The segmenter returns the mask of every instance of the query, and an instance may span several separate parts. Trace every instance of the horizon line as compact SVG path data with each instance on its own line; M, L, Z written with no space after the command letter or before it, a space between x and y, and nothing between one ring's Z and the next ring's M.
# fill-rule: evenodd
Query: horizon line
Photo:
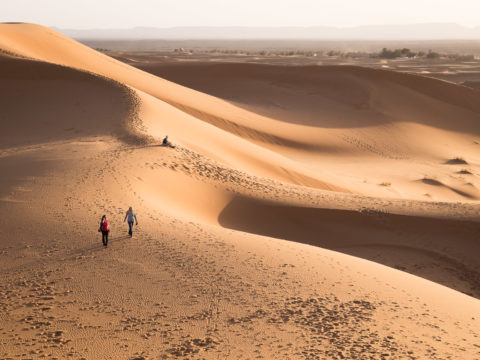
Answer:
M261 28L265 29L284 28L322 28L345 29L349 29L361 27L381 26L383 27L406 26L431 25L454 25L463 28L472 30L475 29L480 28L480 24L472 26L463 25L455 22L418 22L414 23L392 23L394 24L378 23L365 24L346 26L322 25L178 25L162 27L163 26L149 25L137 25L129 27L91 27L87 28L65 27L54 25L43 25L52 28L67 30L109 30L113 29L118 30L124 30L140 28L165 29L186 28L209 28L213 29L218 28ZM12 24L16 23L18 24L23 23L28 24L29 22L10 22L1 22L5 24L9 23Z

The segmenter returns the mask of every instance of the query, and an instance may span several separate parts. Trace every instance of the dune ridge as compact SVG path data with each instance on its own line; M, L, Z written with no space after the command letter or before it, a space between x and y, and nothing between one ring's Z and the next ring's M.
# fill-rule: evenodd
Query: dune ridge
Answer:
M461 86L411 75L352 67L275 67L237 64L144 68L153 75L105 56L47 28L32 24L0 24L0 95L0 171L0 259L1 278L0 289L0 358L61 358L110 359L190 358L379 359L474 359L480 357L479 304L480 265L478 255L480 163L477 140L480 136L479 93ZM112 227L109 248L103 249L96 229L102 214L108 215ZM127 205L135 207L140 223L131 239L122 221ZM175 142L175 149L158 146L165 133Z

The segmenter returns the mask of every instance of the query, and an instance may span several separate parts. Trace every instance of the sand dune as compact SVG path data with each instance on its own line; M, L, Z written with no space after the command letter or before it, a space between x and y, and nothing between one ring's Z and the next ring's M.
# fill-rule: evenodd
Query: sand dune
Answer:
M480 111L479 98L480 94L472 89L436 79L391 71L382 71L354 66L276 66L257 64L194 63L139 63L138 67L148 72L198 90L245 105L281 120L326 128L340 128L365 127L400 121L406 121L459 131L464 124L469 133L474 129L478 133L480 126L470 118L463 116L458 124L452 124L447 114L442 113L439 102L469 110L476 114ZM410 102L410 108L399 112L399 106ZM417 112L416 116L406 117L408 111ZM289 111L296 114L295 118L288 115Z
M326 209L295 206L240 197L235 197L223 210L219 217L220 224L225 227L282 239L292 240L334 250L369 259L396 268L419 274L424 277L470 294L479 298L480 270L476 254L480 245L478 241L478 223L474 222L444 219L438 219L416 216L397 215L375 211L360 211ZM419 271L414 268L420 263L426 263L435 261L435 267ZM470 249L469 254L463 249ZM463 279L462 285L458 279Z
M124 137L128 132L125 128L135 105L131 102L128 88L116 82L91 74L60 66L37 61L0 57L0 75L2 79L2 86L0 90L0 105L2 109L2 131L0 135L1 147L5 148L98 135L108 135L113 134Z
M184 85L225 99L241 107L272 119L281 120L284 124L277 123L270 132L275 138L249 136L234 126L229 127L218 120L216 125L243 136L314 169L316 173L335 174L336 183L353 192L360 192L374 196L405 197L421 200L427 197L437 200L456 200L477 199L479 195L475 178L465 179L452 174L452 169L443 165L463 165L448 163L449 159L459 157L471 160L467 165L476 168L478 163L478 140L480 129L479 112L480 94L474 90L439 80L407 74L345 66L303 67L273 66L254 64L174 64L138 64L140 68ZM425 184L421 179L433 177L446 186L439 187L419 186ZM281 127L286 123L306 126L295 126L290 129ZM359 161L366 166L357 166ZM353 179L356 186L350 186ZM383 187L379 184L391 184ZM372 167L376 168L372 175Z
M263 112L256 107L254 113L220 100L144 73L110 58L47 29L32 25L6 26L2 34L2 47L9 51L59 64L66 64L112 78L152 96L157 103L165 102L203 121L267 148L297 163L280 166L295 175L286 177L284 171L276 166L278 158L274 161L267 160L269 155L257 156L262 165L254 169L238 162L239 156L229 157L223 143L218 144L220 148L213 149L219 138L217 129L213 139L197 139L196 150L210 157L214 152L217 158L230 166L295 183L295 178L312 179L312 171L320 184L310 180L300 184L332 190L332 183L347 191L357 192L360 186L361 192L375 196L404 196L416 199L424 199L426 194L436 200L464 200L465 196L449 191L434 192L430 187L415 187L415 181L426 176L439 176L447 185L451 185L472 198L478 197L477 182L472 183L473 189L460 179L454 183L449 170L434 166L451 157L459 156L471 158L472 164L478 164L476 140L480 131L478 117L478 93L471 89L432 79L385 71L343 67L308 72L308 66L304 70L272 67L271 71L262 71L262 67L247 65L247 71L234 71L245 79L253 80L254 89L262 89L258 82L270 84L262 93L272 94L285 106L296 104L291 110L269 113L267 117L256 115ZM357 164L359 155L406 160L385 168L386 172L370 180L360 169L346 168L339 163ZM183 128L168 126L160 112L156 112L154 122L180 142L186 137L193 141ZM247 88L238 86L229 78L221 84L229 84L239 96L247 96L248 103L256 94ZM298 126L298 119L305 118L305 111L311 119L299 121L304 125L321 116L320 126ZM324 163L331 161L332 155L350 153L340 161L333 157L335 164L325 169ZM349 189L353 174L359 183L374 182L368 186L357 185ZM395 183L395 191L379 187L380 183ZM285 99L282 82L294 90ZM272 71L280 86L271 86ZM313 87L316 93L309 99L305 96ZM294 119L295 127L284 122L285 118ZM447 131L455 118L455 131ZM264 174L264 167L277 168ZM265 150L250 146L254 153ZM238 144L243 152L247 152L246 145ZM425 160L435 167L432 174L431 166L425 166ZM418 166L410 167L411 162L419 162ZM216 83L201 78L202 83ZM337 129L330 128L333 120L336 124ZM425 142L426 137L438 140ZM269 104L269 94L263 101ZM318 156L311 157L315 148ZM363 119L368 119L366 129ZM289 85L293 78L297 80Z
M412 75L353 67L287 67L233 64L140 66L151 74L116 61L44 27L30 24L0 24L0 171L0 275L0 358L153 359L157 358L376 359L479 359L480 272L479 249L480 93L465 87ZM124 212L130 204L137 210L140 225L134 229L133 239L125 235ZM112 229L109 247L102 248L97 230L101 214L109 216ZM167 133L177 146L173 149L159 146L160 139Z

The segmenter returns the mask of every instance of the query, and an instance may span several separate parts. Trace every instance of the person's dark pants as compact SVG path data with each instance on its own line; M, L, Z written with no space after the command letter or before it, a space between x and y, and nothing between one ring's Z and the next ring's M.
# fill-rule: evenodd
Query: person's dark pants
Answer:
M107 246L108 244L108 239L109 231L102 231L102 242L104 246Z
M129 232L128 232L131 237L133 233L133 226L134 222L132 221L133 222L128 222L129 228Z

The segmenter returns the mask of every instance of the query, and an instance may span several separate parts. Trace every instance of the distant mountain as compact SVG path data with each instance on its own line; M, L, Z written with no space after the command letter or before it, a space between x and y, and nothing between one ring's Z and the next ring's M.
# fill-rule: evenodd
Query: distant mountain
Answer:
M480 27L470 28L451 23L435 23L431 24L391 25L371 25L343 28L321 26L317 27L175 27L169 28L137 27L129 29L91 29L83 30L54 28L58 31L70 37L78 39L191 39L297 39L348 40L425 40L480 39Z

